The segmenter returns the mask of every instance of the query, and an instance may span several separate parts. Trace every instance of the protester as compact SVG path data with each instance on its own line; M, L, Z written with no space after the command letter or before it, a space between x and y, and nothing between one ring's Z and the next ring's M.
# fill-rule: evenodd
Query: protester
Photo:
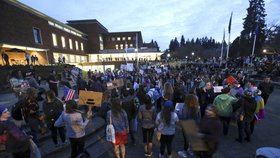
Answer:
M85 140L85 129L89 121L89 120L92 116L92 112L90 111L87 112L87 116L83 119L81 112L77 111L78 107L77 103L73 100L68 100L70 101L66 101L66 108L65 112L63 112L55 122L54 127L61 127L65 125L66 127L66 134L70 141L71 145L71 158L76 158L76 156L83 152L84 152Z
M207 82L205 87L204 87L200 90L201 92L200 102L200 106L201 116L203 117L205 113L205 108L206 110L207 106L213 104L213 102L215 98L216 95L215 95L213 86L211 82Z
M32 136L29 136L22 132L10 119L11 115L7 108L2 105L0 105L0 138L1 136L0 143L1 147L5 148L3 150L9 153L11 153L13 154L13 158L30 158L30 151L29 147L30 141L32 138Z
M43 103L44 120L47 125L47 126L51 131L52 140L55 145L55 147L58 147L59 145L57 138L57 131L63 144L66 144L65 132L64 127L55 127L54 124L55 122L59 117L63 111L64 110L62 101L56 98L55 93L51 90L46 93L46 99Z
M58 97L58 88L59 80L56 79L56 72L55 70L51 70L50 74L47 80L48 81L49 89L53 91L54 92L56 97Z
M223 134L226 135L228 134L230 119L231 121L232 111L233 113L232 104L235 102L237 102L237 99L231 96L230 95L230 89L231 88L227 87L223 89L222 90L222 94L219 95L215 98L213 103L214 105L217 109L218 115L221 120L223 124Z
M212 158L213 154L217 151L221 134L222 132L222 125L217 115L217 109L213 106L208 106L205 111L206 113L205 117L201 120L199 127L199 133L196 135L204 141L208 148L208 151L204 152L197 152L197 154L198 158Z
M148 157L152 156L152 141L155 124L156 112L156 110L152 103L152 101L149 95L146 95L144 99L144 105L142 105L139 109L139 114L138 114L140 122L142 127L143 139L145 154L146 157Z
M167 100L164 104L164 106L161 112L159 113L158 114L156 118L156 125L158 129L161 134L160 141L160 152L159 157L162 158L164 157L165 148L167 148L167 157L170 158L172 157L171 152L172 154L172 144L175 133L175 124L180 120L175 112L173 112L173 102L169 100Z
M128 142L128 138L129 126L128 118L126 112L122 109L121 104L121 100L118 98L114 98L112 101L112 103L111 110L107 112L107 123L109 124L111 120L115 130L115 143L113 144L114 148L115 156L118 158L125 158L125 144L129 143Z
M256 122L261 120L264 119L265 113L264 105L264 101L262 97L261 96L262 92L261 91L257 89L258 90L254 91L255 100L257 103L257 105L255 113L256 113L254 118L252 122L251 120L250 126L251 134L253 134L254 130L254 126L256 123Z
M185 97L185 99L184 106L182 112L182 116L179 116L180 120L180 121L189 120L193 120L198 124L199 124L201 117L201 116L198 99L197 98L195 95L191 94L190 94ZM179 155L184 158L186 158L188 154L192 154L189 148L189 143L186 136L182 130L184 141L184 149L183 151L179 151L178 154Z
M236 108L239 115L238 116L237 122L238 128L238 138L236 138L236 141L240 142L238 143L243 143L244 133L243 134L244 130L246 135L245 141L249 142L251 141L251 137L250 124L253 120L255 116L256 106L257 108L257 102L256 102L254 97L253 96L253 92L249 90L246 90L244 93L244 97L243 97L240 99L238 101L235 105L237 105L238 106L234 108Z
M266 105L269 97L272 92L274 91L274 87L270 80L270 77L265 77L264 82L261 83L258 87L259 91L260 89L262 93L262 95L261 95L264 100L264 104Z

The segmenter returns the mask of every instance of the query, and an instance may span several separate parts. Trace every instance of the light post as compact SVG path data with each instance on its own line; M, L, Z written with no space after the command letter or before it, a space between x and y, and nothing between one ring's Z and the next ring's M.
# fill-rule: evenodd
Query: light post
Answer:
M266 53L268 51L265 49L263 49L263 53Z
M194 58L195 53L193 52L191 53L192 57L192 61Z

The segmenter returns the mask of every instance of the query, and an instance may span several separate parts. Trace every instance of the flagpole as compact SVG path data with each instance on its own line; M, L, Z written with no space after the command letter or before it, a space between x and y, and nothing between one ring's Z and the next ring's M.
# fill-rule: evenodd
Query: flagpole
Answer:
M232 16L233 12L231 12L231 14L228 28L229 37L228 38L228 45L227 49L226 62L226 68L227 66L227 62L229 55L230 39L231 29Z
M136 54L137 66L137 70L139 65L138 56L138 33L136 33Z
M223 50L225 37L225 28L224 30L222 44L221 52L220 61L220 67L222 65L223 55Z
M254 39L252 52L252 56L254 56L255 47L256 39L256 35L255 33Z
M228 59L229 53L230 40L230 33L229 31L228 43L227 52L226 59Z

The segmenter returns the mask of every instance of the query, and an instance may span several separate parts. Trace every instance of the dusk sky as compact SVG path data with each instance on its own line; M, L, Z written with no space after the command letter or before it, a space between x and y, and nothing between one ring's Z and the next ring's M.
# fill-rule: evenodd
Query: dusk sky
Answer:
M246 17L247 11L249 4L248 0L18 0L21 2L53 18L65 23L70 20L96 19L107 28L109 32L136 31L141 31L144 42L150 42L152 39L157 41L162 51L168 48L171 39L177 37L180 41L181 35L185 35L185 39L190 38L203 37L205 36L212 37L218 41L222 41L223 31L224 27L227 31L231 11L233 11L232 27L231 42L239 35L243 27L243 18ZM266 24L280 24L280 0L265 0L266 18ZM228 37L226 33L226 41Z

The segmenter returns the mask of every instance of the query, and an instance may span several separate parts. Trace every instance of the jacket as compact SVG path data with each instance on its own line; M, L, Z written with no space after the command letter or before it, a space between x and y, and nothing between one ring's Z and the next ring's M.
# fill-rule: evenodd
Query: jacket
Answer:
M270 83L266 83L265 82L261 83L258 87L258 89L262 91L262 94L266 95L270 95L274 90L274 86Z
M0 135L6 133L8 138L6 144L6 151L10 153L24 152L25 151L29 150L29 141L31 138L31 137L24 134L12 121L8 120L6 121L0 121Z
M47 125L51 125L54 124L54 123L61 114L64 109L63 107L63 103L59 100L56 97L54 101L49 103L46 101L43 102L43 111L45 115L45 120L47 124Z
M242 98L238 100L238 101L235 105L239 106L238 107L238 111L243 114L244 118L243 119L244 122L250 122L254 119L255 115L255 112L257 107L257 103L255 99L256 98L250 97L242 97Z
M215 107L216 107L218 112L218 116L226 117L230 117L232 113L233 110L232 105L233 103L237 101L237 99L227 94L221 94L219 95L215 98L213 103Z

